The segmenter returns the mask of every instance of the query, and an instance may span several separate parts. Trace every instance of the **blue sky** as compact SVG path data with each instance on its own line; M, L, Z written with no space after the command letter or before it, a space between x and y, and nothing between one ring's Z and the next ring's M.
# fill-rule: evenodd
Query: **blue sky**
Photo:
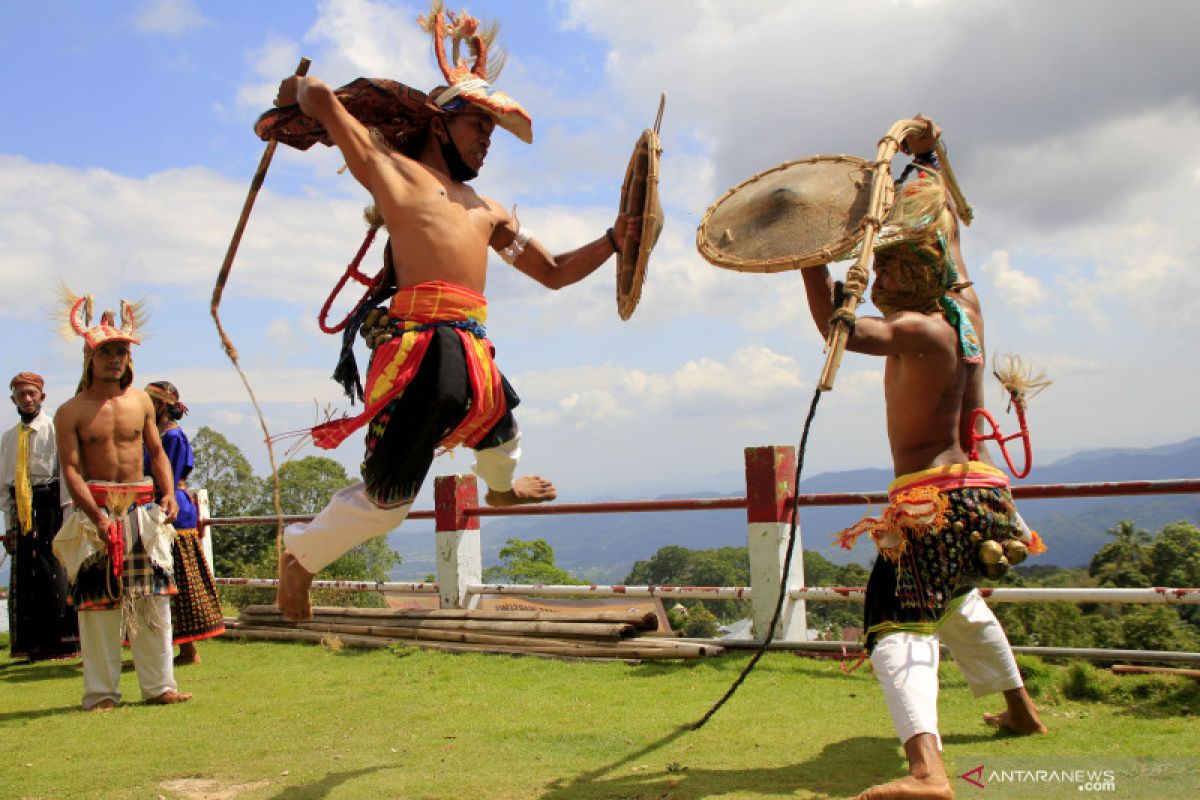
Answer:
M521 394L527 470L555 479L564 499L737 489L744 446L795 443L823 359L796 273L749 275L718 271L695 253L695 230L707 206L730 186L779 163L820 153L870 155L891 122L919 111L938 120L977 222L963 233L966 262L984 300L990 351L1018 353L1048 371L1055 384L1035 400L1031 413L1036 459L1101 446L1146 447L1195 436L1200 303L1195 223L1200 207L1198 5L1174 3L1059 2L657 2L473 2L473 13L501 20L507 67L497 83L531 110L536 138L530 147L499 131L476 188L507 205L517 204L524 224L556 251L597 238L611 224L629 152L666 92L661 183L667 221L633 320L618 319L611 263L580 285L550 293L493 259L489 331L502 366ZM9 373L32 368L46 375L53 408L78 380L79 342L59 337L50 318L59 281L111 308L119 298L146 299L153 315L135 363L138 380L172 379L191 409L184 427L211 426L236 440L262 473L267 454L245 393L219 347L207 307L216 275L262 149L250 126L302 54L313 59L312 73L336 85L369 74L428 88L439 80L428 40L413 23L423 4L352 0L235 3L147 0L139 2L7 2L0 37L5 129L0 142L0 334L12 344L3 362ZM221 313L275 432L311 425L317 407L346 405L329 379L338 344L315 328L316 311L360 242L366 194L345 174L337 154L319 146L306 154L279 148L226 289ZM880 361L850 355L816 418L807 468L814 472L887 464ZM354 438L332 454L354 472L362 454ZM466 471L469 453L438 459L436 473Z

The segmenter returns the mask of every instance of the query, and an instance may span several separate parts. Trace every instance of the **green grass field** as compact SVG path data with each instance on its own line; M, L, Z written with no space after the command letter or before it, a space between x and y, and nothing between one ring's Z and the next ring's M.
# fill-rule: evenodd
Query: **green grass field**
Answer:
M173 707L141 706L133 672L122 675L123 706L94 715L79 710L82 681L77 661L31 665L0 660L0 798L165 798L169 800L289 798L841 798L902 774L905 766L877 685L866 667L845 675L836 662L775 653L764 658L734 698L701 731L681 731L720 697L749 657L742 655L685 663L573 663L540 659L403 650L352 651L307 644L212 641L198 644L204 663L177 669L180 689L196 694L192 703ZM1152 777L1124 782L1116 797L1196 797L1200 696L1195 682L1180 678L1114 678L1106 673L1028 663L1050 735L1025 739L997 734L980 723L981 712L1000 708L999 697L975 702L953 664L944 665L940 710L947 765L954 776L984 761L1009 764L1133 765ZM1061 795L977 790L956 778L959 797L1048 797ZM1166 787L1140 794L1170 770ZM1067 700L1067 695L1103 697L1099 700Z

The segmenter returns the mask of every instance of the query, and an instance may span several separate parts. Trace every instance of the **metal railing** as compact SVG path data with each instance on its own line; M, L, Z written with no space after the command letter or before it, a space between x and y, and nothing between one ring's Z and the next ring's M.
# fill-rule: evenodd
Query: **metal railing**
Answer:
M887 492L804 494L793 496L794 450L779 446L746 449L746 496L736 497L551 504L494 508L480 505L474 476L442 476L435 480L435 509L411 511L407 519L434 519L437 543L437 582L387 581L313 581L313 588L439 595L441 607L469 607L482 595L524 595L538 597L600 597L750 600L756 636L768 626L781 583L787 587L785 607L774 633L782 648L808 646L805 601L861 601L864 587L805 587L803 580L802 542L798 540L789 575L783 576L783 550L790 526L793 501L800 507L886 504ZM751 586L673 586L485 584L481 580L479 520L484 517L608 514L723 510L746 509L751 570ZM1123 589L1085 588L995 588L980 590L992 602L1042 602L1164 604L1200 604L1200 588L1164 587ZM1200 493L1200 478L1012 486L1014 499L1040 499ZM206 527L277 524L275 516L209 517L203 502L200 524ZM277 581L266 578L216 578L218 584L272 589ZM285 515L284 523L310 521L314 515ZM1200 654L1180 654L1192 660L1200 661Z

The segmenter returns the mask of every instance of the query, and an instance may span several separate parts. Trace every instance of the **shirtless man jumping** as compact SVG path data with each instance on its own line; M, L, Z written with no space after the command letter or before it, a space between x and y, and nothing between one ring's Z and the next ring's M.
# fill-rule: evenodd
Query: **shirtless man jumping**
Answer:
M871 300L886 316L858 318L847 345L850 351L885 357L885 395L888 432L896 477L889 490L890 505L881 519L867 519L847 531L842 540L847 547L859 533L869 532L880 550L866 589L867 648L909 763L910 776L868 789L860 798L951 798L954 792L943 767L937 720L939 641L950 650L976 696L1002 691L1008 708L999 714L984 714L984 722L1020 734L1046 732L1021 678L1002 628L972 583L979 578L977 558L982 541L1026 540L1030 536L1015 512L1006 476L989 463L971 460L970 411L983 405L983 321L978 297L966 279L956 222L933 154L939 132L931 121L928 130L905 141L905 151L917 154L914 179L897 187L895 220L904 221L905 209L915 209L912 219L936 209L937 226L921 246L910 242L876 249ZM823 335L828 335L834 310L834 284L825 266L802 271L812 318Z
M314 429L314 440L319 447L334 447L360 426L369 424L362 481L342 490L311 523L290 525L285 532L277 603L286 619L311 619L309 590L314 574L355 545L395 529L406 517L438 449L465 445L476 450L475 472L487 483L486 503L499 506L550 501L557 496L552 483L534 475L513 480L521 438L511 410L519 400L492 360L492 346L485 336L486 305L485 290L489 250L549 289L559 289L584 279L609 259L639 220L621 214L605 234L573 251L555 256L520 227L517 218L494 200L479 195L467 184L481 170L497 124L530 142L532 134L529 116L520 106L479 77L483 69L450 68L440 47L447 23L471 41L472 53L486 53L486 43L474 34L477 20L437 10L423 23L434 36L436 51L449 85L430 92L432 115L424 132L402 143L387 143L352 116L329 86L315 77L288 77L280 86L275 106L297 104L303 113L320 122L358 182L370 192L390 237L387 258L395 292L386 311L367 319L374 343L361 416L335 421Z
M119 702L122 640L129 640L143 701L152 705L186 702L192 695L178 692L173 672L170 595L175 593L171 552L174 531L170 524L177 512L171 469L160 442L152 402L147 394L134 386L130 345L138 342L131 324L118 329L110 312L105 312L100 325L80 331L85 339L84 371L79 392L59 408L54 418L62 476L75 507L55 539L53 550L66 569L79 622L84 684L83 707L91 712L111 709ZM143 478L143 445L149 456L153 478ZM162 491L162 500L155 504L155 485Z

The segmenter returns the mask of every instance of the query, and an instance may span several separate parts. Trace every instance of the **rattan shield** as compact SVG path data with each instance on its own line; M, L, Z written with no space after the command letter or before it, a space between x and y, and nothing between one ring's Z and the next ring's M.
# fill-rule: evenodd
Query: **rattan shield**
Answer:
M641 217L640 235L635 242L632 236L627 236L617 257L616 280L617 308L621 320L628 320L639 302L651 251L656 244L664 224L664 216L658 193L660 142L655 130L645 129L639 138L631 155L621 191L620 213Z
M717 266L743 272L773 273L836 261L849 253L861 239L870 198L871 178L869 162L851 155L828 155L791 161L757 174L726 192L706 212L697 231L697 249L706 260Z

